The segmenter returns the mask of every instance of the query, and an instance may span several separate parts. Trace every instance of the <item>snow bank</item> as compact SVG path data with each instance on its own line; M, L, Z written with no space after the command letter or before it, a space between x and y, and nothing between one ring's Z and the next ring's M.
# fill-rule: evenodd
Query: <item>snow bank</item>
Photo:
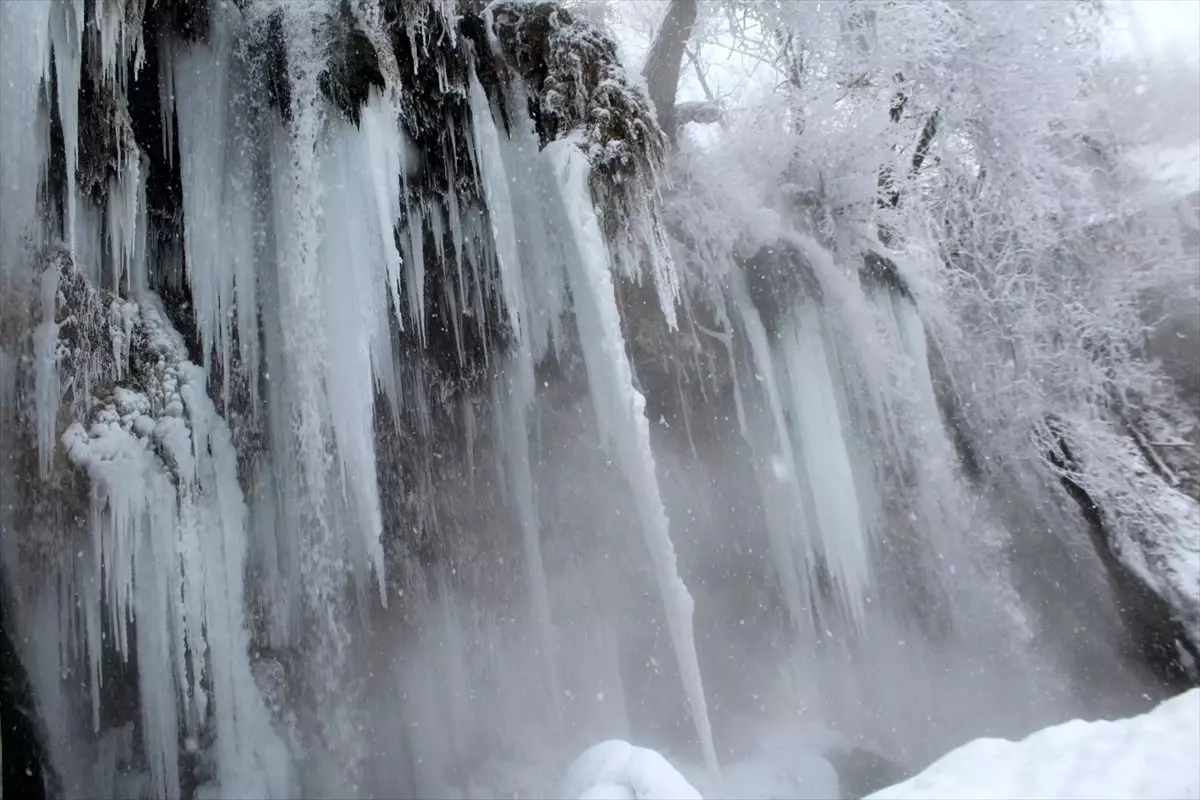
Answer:
M1200 798L1200 689L1194 689L1166 701L1144 715L1122 720L1089 722L1074 720L1039 731L1018 742L996 739L978 739L951 752L914 778L869 796L875 800L916 800L920 798L1093 798Z
M701 800L701 794L657 751L635 746L621 740L609 740L589 748L574 761L568 770L561 787L561 797L582 800Z

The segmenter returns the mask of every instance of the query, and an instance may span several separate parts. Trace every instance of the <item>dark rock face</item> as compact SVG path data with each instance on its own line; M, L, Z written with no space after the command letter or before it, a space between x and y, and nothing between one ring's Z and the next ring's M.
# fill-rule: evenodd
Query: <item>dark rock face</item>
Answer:
M18 654L13 639L15 633L8 625L7 607L10 597L0 597L0 748L3 754L2 788L5 796L40 800L45 797L48 775L44 774L46 760L42 748L34 710L35 701L29 686L29 680Z

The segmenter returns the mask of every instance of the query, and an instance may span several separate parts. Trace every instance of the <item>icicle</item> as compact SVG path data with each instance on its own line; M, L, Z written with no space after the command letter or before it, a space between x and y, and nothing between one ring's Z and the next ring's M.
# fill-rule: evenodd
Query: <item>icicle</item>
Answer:
M132 54L134 62L135 76L144 63L144 51L140 21L143 13L145 0L96 0L93 5L102 76L110 82L115 81L118 90L123 92L127 84L127 64ZM133 29L128 24L130 17L139 22Z
M677 395L679 399L682 419L687 440L692 457L698 459L699 457L694 440L690 418L690 403L684 391L681 376L677 373L675 377Z
M130 356L130 349L138 308L135 304L114 299L110 305L109 326L115 369L115 377L118 381L123 380L127 372Z
M173 73L179 134L180 172L183 193L184 253L197 327L203 344L204 366L209 367L215 351L224 381L224 401L228 401L233 336L232 332L235 273L252 274L246 262L253 260L252 203L247 197L250 163L233 118L229 88L232 57L232 43L225 12L214 14L210 23L210 35L206 44L193 43L173 56Z
M399 316L401 308L400 295L402 265L395 244L395 228L403 210L401 202L401 179L403 168L404 135L398 127L398 115L393 105L372 88L367 105L362 109L359 130L366 141L366 163L371 167L367 178L374 193L374 211L376 215L375 234L378 238L377 256L382 260L386 282L392 301L392 307ZM435 230L435 239L441 247L442 239Z
M199 367L185 363L180 366L182 383L180 391L191 427L197 481L196 494L206 504L201 513L210 535L221 543L203 547L203 562L195 567L204 578L203 610L215 695L216 740L221 789L228 794L282 798L292 795L290 756L281 740L273 733L268 713L253 677L248 656L249 638L242 604L247 512L237 478L237 457L229 430L205 393L205 375Z
M251 676L242 603L246 513L237 479L236 455L228 429L205 394L204 370L181 360L185 344L165 323L155 297L146 294L140 311L148 348L157 355L144 378L147 394L116 387L107 403L96 407L89 430L75 422L60 440L69 459L90 478L93 507L89 562L75 586L81 595L93 706L93 726L99 729L103 608L119 654L128 653L127 624L135 620L144 747L156 792L170 799L179 797L177 738L180 705L188 707L187 728L192 735L212 711L218 748L217 767L223 787L239 795L285 797L291 792L288 755L271 729L266 709ZM200 683L205 675L212 680L214 703Z
M100 286L103 273L105 225L103 210L86 197L76 204L75 212L73 256L76 268L95 286Z
M82 42L85 8L85 0L55 0L50 22L50 31L57 82L57 97L64 142L66 181L65 191L66 205L64 232L69 246L74 250L77 200L78 195L76 170L79 139L79 124L78 101L81 76Z
M633 388L633 375L626 353L608 260L608 251L591 202L588 181L590 165L572 140L558 140L548 145L544 153L561 181L562 198L577 250L567 261L567 276L572 294L594 407L606 409L603 435L615 444L618 460L633 493L642 530L666 611L667 621L707 768L716 774L718 767L691 623L694 603L678 572L667 516L659 492L647 418L644 413L645 399Z
M427 342L425 324L425 301L424 218L422 204L406 201L406 209L404 217L407 236L403 253L409 314L423 348Z
M517 248L517 236L513 220L514 210L507 177L504 171L500 140L486 96L472 69L469 78L469 95L482 175L482 179L501 280L501 290L508 316L508 321L515 340L523 341L521 314L525 307L522 282L520 278L520 259Z
M107 232L113 276L113 291L120 293L123 279L127 291L132 290L135 268L140 252L144 257L144 245L146 212L144 207L146 174L141 161L140 151L135 147L134 152L125 156L122 166L122 175L109 180L108 200L105 212Z
M534 357L545 348L545 334L538 331L540 341L534 341L525 294L525 275L529 274L534 258L547 258L546 250L537 254L533 236L543 241L547 238L534 230L542 224L537 203L512 195L522 187L507 171L512 149L503 145L487 98L472 69L469 78L469 96L481 175L491 225L501 287L513 340L511 361L503 371L505 396L499 399L498 411L503 417L507 479L516 503L521 528L527 580L539 639L539 648L556 709L561 697L557 664L553 646L553 632L529 454L528 412L534 398ZM535 177L543 172L536 160L527 162L524 177ZM526 259L518 250L518 226L526 236Z
M225 280L232 279L234 312L232 322L234 337L237 341L240 374L244 376L249 389L251 409L257 409L261 357L258 326L259 313L258 288L259 251L258 242L266 222L256 203L255 184L259 177L254 164L255 144L249 140L251 126L236 117L230 120L232 146L227 152L229 177L225 195L225 212L226 216L224 258L228 259L230 275ZM224 306L217 312L222 314L220 330L223 337L230 336L230 311ZM228 371L224 373L223 398L227 404L231 377ZM226 338L220 342L225 357L229 359L231 344ZM248 93L252 90L244 83L233 88L234 92Z
M34 332L36 413L39 473L43 480L49 479L52 469L60 399L57 357L58 343L57 306L59 286L59 271L57 265L51 264L40 276L40 321Z
M174 55L172 41L169 37L160 37L158 44L158 70L159 80L158 85L160 125L160 138L163 158L170 168L174 169L176 97L176 92L174 76Z
M10 281L25 258L26 233L36 220L39 176L44 169L48 137L43 129L46 115L39 110L39 83L48 73L51 4L43 2L0 2L0 106L4 111L0 119L0 194L3 198L3 211L0 215L0 292L7 296L11 290ZM40 237L34 237L34 244L40 243Z
M761 434L757 425L751 434L745 411L740 383L735 379L735 395L742 430L760 462L757 473L763 500L773 561L793 624L799 626L808 621L807 582L802 580L802 570L806 573L815 562L808 519L810 515L801 486L802 477L789 434L766 332L758 312L751 301L741 271L736 271L731 274L731 293L734 306L740 316L751 351L753 371L759 381L768 409L770 422L767 432ZM797 561L796 543L797 538L804 557L803 565Z

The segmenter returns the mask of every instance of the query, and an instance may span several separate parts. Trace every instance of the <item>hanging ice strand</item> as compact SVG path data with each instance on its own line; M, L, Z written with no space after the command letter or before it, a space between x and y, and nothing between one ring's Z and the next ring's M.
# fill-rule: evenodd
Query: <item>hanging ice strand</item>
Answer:
M591 167L583 153L572 139L560 139L547 146L544 153L559 178L562 199L576 249L566 257L566 273L573 300L591 395L602 439L615 447L618 461L632 489L641 527L666 612L666 618L707 768L716 774L718 767L694 638L693 621L694 600L680 577L666 513L660 494L643 396L635 387L623 337L610 267L609 252L593 206L588 183Z
M555 707L560 699L547 581L540 541L540 532L530 460L527 417L535 393L531 322L522 281L514 198L511 193L499 134L484 90L472 70L469 81L469 94L482 182L491 222L503 294L514 339L512 356L504 366L502 393L496 412L504 433L506 476L515 498L522 535L523 553L532 609L536 620L540 653ZM521 198L523 208L532 210L527 198Z

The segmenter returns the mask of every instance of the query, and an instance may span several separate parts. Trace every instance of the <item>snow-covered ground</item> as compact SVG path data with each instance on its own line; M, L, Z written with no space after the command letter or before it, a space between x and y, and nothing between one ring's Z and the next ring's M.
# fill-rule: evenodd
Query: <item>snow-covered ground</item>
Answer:
M638 747L621 740L609 740L593 746L580 755L568 770L561 787L563 796L583 800L701 800L701 795L663 756L654 750Z
M947 754L915 777L870 795L868 800L918 800L946 798L1014 800L1018 798L1139 798L1200 799L1200 689L1193 689L1168 700L1141 716L1112 721L1074 720L1037 731L1023 740L977 739ZM563 797L593 800L688 800L702 796L660 753L613 739L588 749L571 765L561 787ZM727 766L709 791L721 797L792 797L775 774L779 766L759 762Z
M1043 729L1018 742L996 739L978 739L949 753L914 778L871 795L872 800L917 800L921 798L1092 798L1200 798L1200 689L1194 689L1168 700L1144 715L1123 720L1086 722L1079 719Z

